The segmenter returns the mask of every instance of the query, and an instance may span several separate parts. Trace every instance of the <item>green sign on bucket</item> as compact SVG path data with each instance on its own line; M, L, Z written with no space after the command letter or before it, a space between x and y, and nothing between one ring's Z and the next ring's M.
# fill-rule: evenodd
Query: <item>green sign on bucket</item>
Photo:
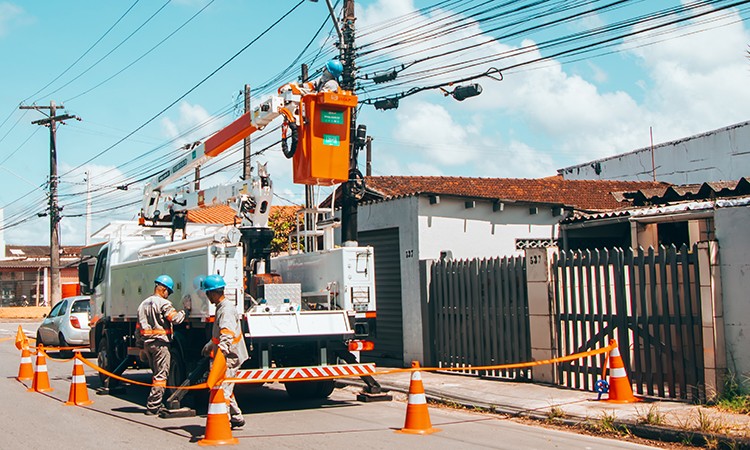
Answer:
M340 138L338 135L334 135L324 134L323 137L323 143L324 145L333 146L340 146Z
M321 119L320 119L322 123L333 124L344 124L344 115L343 111L333 111L321 110Z

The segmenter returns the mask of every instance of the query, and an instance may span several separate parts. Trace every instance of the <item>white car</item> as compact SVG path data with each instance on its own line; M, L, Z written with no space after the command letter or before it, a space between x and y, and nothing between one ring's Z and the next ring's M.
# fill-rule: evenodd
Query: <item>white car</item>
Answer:
M42 344L46 346L58 346L62 347L73 346L89 346L89 324L90 298L86 296L76 296L63 299L53 307L49 314L40 325L37 331L37 344Z

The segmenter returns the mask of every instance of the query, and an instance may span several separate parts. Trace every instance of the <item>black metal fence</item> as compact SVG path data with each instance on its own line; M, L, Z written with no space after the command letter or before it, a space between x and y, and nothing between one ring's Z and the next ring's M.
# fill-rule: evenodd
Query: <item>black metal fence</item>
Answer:
M705 399L703 372L699 277L696 245L691 249L686 246L679 248L662 246L657 251L611 249L561 252L553 260L554 293L556 301L557 343L559 355L564 355L605 346L610 338L617 339L623 360L638 394L698 401ZM604 355L558 365L559 384L591 391L597 378L601 378Z
M523 378L531 376L528 369L503 371L473 371L470 367L477 366L531 361L525 261L521 256L500 258L477 260L452 260L436 261L431 268L430 297L430 309L432 321L432 339L434 360L441 367L467 367L466 373L497 378Z

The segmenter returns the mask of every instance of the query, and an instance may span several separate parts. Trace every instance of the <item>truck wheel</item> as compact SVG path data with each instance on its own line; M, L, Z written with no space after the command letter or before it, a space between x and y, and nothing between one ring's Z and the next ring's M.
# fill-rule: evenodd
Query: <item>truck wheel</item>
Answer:
M100 340L98 346L97 361L97 365L101 368L110 371L112 370L111 366L108 343L107 337L103 336ZM105 382L108 377L100 372L98 372L99 377L102 384Z
M167 382L168 386L180 386L185 380L187 376L185 364L180 351L173 347L170 350L170 367ZM173 394L174 390L168 389L165 394L165 398L169 398Z
M125 357L123 354L124 351L121 337L118 342L118 335L115 331L105 335L100 339L98 347L97 360L98 366L110 372L114 372ZM99 373L100 382L104 383L109 376ZM115 348L118 344L122 348Z
M335 380L318 380L314 381L289 382L284 384L288 395L294 399L324 399L331 395L335 387Z

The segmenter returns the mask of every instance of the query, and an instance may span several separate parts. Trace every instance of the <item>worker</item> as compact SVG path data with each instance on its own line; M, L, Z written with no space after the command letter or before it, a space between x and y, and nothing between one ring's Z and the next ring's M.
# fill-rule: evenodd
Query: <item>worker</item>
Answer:
M204 292L211 303L215 305L215 318L212 331L212 340L205 345L202 352L203 355L212 357L220 350L226 359L226 377L231 378L235 377L240 366L249 358L247 349L244 340L239 317L235 304L225 299L224 292L226 283L222 276L215 274L205 277L202 284ZM225 397L229 403L229 420L232 428L242 428L245 424L245 420L233 394L234 383L223 383L222 387Z
M337 60L329 60L323 68L323 73L318 79L313 82L313 86L316 92L336 92L340 88L338 80L343 71L343 66L341 62Z
M162 402L170 367L170 344L172 332L172 324L180 324L189 316L191 308L190 297L183 299L183 311L177 311L168 299L174 290L174 281L169 275L160 275L155 280L154 294L142 301L137 310L138 324L140 329L139 342L143 344L141 359L145 358L148 362L153 374L152 381L152 387L147 402L146 415L157 415L163 408Z

